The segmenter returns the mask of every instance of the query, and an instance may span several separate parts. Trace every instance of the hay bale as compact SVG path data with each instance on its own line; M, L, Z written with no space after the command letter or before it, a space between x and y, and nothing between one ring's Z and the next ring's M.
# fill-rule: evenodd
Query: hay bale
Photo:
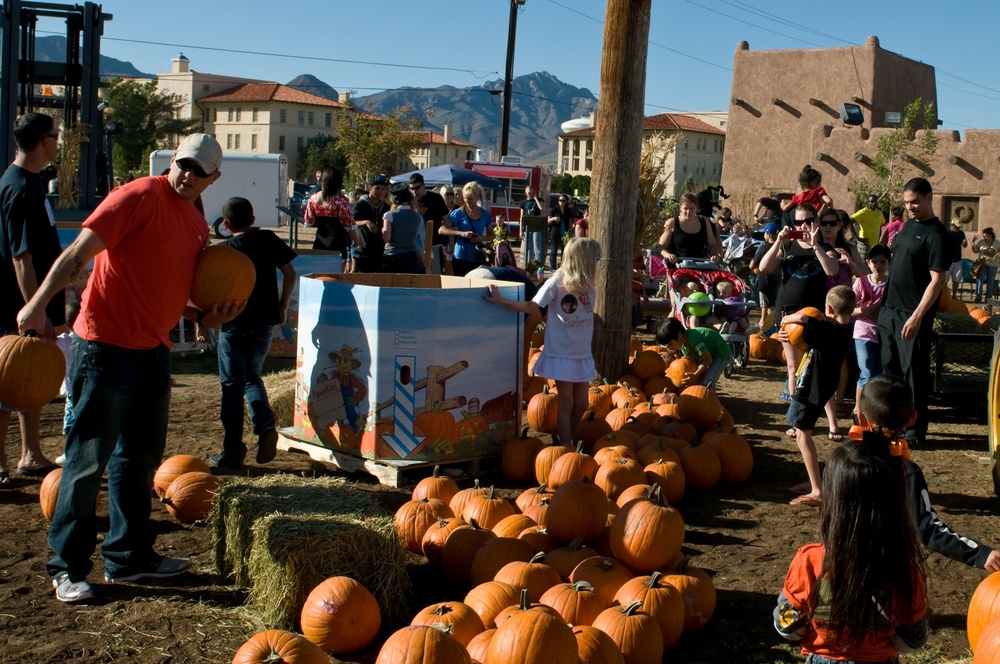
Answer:
M266 627L299 630L299 614L305 600L314 587L327 578L340 575L349 576L365 586L375 597L381 609L384 624L400 617L407 605L410 583L406 568L406 552L399 542L392 518L387 516L361 518L346 516L272 514L256 519L248 566L252 581L246 609Z
M363 519L388 516L371 494L355 488L342 479L333 477L305 478L282 474L276 474L252 478L241 478L226 483L221 488L209 519L214 536L214 559L218 573L233 580L240 588L250 588L252 580L248 565L248 557L253 539L253 528L256 521L265 515L278 513L286 515L309 514L352 516Z
M268 396L268 400L274 414L276 428L292 427L293 423L295 392L295 370L286 371L278 371L262 376L262 380ZM253 433L253 425L250 419L248 410L244 406L244 430Z
M988 333L976 320L967 314L962 314L947 312L938 312L932 324L933 331L941 333L983 334Z

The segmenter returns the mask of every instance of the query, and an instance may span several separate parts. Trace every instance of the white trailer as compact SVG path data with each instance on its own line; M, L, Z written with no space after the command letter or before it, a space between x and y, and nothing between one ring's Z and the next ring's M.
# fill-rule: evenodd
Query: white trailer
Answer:
M248 199L253 207L256 220L255 225L259 227L278 227L287 224L287 215L278 211L277 206L288 207L288 169L287 158L282 154L253 154L226 152L221 168L222 176L201 194L206 218L218 238L228 237L229 233L222 224L222 206L230 197L239 196ZM149 159L150 175L158 175L168 168L175 150L158 150L151 153Z

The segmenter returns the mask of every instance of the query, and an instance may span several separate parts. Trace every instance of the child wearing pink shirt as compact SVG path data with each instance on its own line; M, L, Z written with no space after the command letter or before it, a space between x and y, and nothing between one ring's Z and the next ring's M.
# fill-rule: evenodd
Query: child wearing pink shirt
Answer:
M854 413L857 422L862 390L869 379L882 373L881 356L877 318L885 292L891 253L889 248L881 244L876 244L870 248L866 261L871 273L855 280L853 288L857 296L857 301L854 313L854 329L853 334L860 373L857 385Z

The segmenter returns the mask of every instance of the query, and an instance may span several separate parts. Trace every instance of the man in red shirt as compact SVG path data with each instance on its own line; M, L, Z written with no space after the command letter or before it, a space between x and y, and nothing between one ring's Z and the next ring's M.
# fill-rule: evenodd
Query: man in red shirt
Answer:
M153 551L155 536L149 523L153 473L163 458L170 396L169 333L182 315L214 328L234 318L246 303L229 302L206 313L187 306L197 259L208 240L208 225L194 203L221 175L222 149L213 137L196 133L183 139L166 175L138 179L112 191L84 223L80 235L56 261L42 285L17 316L19 330L45 330L45 305L93 259L94 263L74 330L82 339L73 381L74 422L67 436L65 465L48 541L55 554L46 566L60 602L78 602L94 597L87 579L97 538L95 505L101 478L107 467L110 527L100 549L105 562L105 580L110 583L133 582L175 576L190 567L188 558L166 558Z

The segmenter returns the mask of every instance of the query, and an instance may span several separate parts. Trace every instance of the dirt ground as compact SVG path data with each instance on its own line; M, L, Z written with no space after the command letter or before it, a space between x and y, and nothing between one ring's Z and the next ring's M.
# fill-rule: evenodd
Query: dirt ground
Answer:
M243 641L258 630L241 610L243 595L214 573L211 534L204 525L182 526L156 504L152 516L162 554L193 557L193 572L157 586L111 586L100 582L102 570L99 554L91 577L98 599L78 607L57 603L43 566L50 555L46 542L47 525L38 508L39 480L15 477L17 491L0 493L0 662L228 662ZM770 625L772 605L796 548L817 538L817 510L789 505L787 487L805 478L794 441L784 436L783 403L778 399L782 369L755 361L745 372L721 383L720 396L754 449L754 475L746 485L689 493L678 506L688 526L684 551L713 574L719 605L709 626L687 635L669 657L672 661L711 662L737 658L753 662L795 662L802 658L776 635ZM928 447L913 454L927 476L934 502L946 522L959 532L992 543L1000 543L1000 524L988 466L980 462L986 453L986 398L963 398L934 405ZM175 377L167 452L205 456L218 451L222 434L217 418L219 390L213 355L199 354L173 359ZM925 650L904 660L910 662L971 661L965 634L967 604L984 573L931 553L928 560L931 637ZM448 588L435 570L414 556L409 565L414 588L411 614L438 599L461 599L465 591ZM283 453L265 468L249 467L249 472L330 473L339 471L299 455ZM53 459L62 449L60 401L47 406L43 414L44 450ZM392 511L408 498L406 490L386 490L364 475L348 476L364 489L377 492L386 509ZM505 488L511 497L521 488L503 479L495 464L485 464L481 482ZM8 456L15 466L20 440L12 428L7 443ZM374 662L378 646L353 656L352 662ZM823 459L834 446L823 436L816 438ZM401 624L384 626L379 642ZM287 369L291 362L275 361L270 369ZM99 511L106 529L106 506Z

